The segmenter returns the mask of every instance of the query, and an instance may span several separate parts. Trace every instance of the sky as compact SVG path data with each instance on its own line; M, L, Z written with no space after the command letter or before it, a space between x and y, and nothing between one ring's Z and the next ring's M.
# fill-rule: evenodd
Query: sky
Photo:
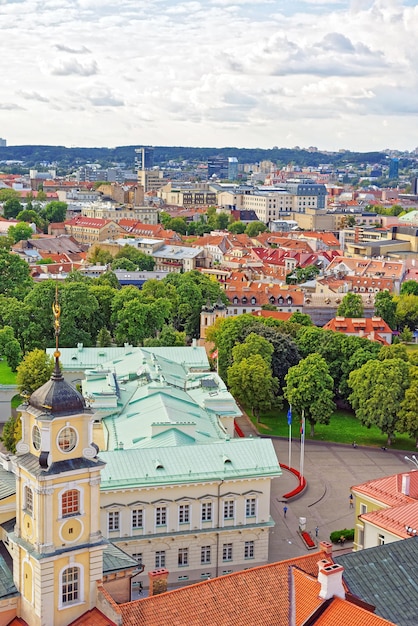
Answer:
M133 145L271 147L315 146L325 150L345 149L362 151L390 149L413 150L418 144L418 0L21 0L0 0L0 135L10 145L38 144L88 147Z

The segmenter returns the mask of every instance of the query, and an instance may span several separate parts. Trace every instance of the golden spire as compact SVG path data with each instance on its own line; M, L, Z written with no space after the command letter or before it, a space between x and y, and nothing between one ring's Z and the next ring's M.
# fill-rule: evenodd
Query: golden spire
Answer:
M52 308L54 316L55 340L56 345L54 355L57 363L60 356L59 345L60 321L61 308L58 301L58 284L56 284L55 295L55 299L52 305Z

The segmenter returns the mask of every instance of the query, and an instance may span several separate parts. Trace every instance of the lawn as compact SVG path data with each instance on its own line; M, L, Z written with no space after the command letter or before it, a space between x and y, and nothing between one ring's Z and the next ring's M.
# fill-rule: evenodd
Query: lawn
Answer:
M306 422L305 439L310 440L325 441L350 444L355 442L359 445L382 447L387 445L387 436L382 434L377 427L367 428L361 425L353 413L349 411L337 410L332 416L329 425L315 424L315 436L310 438L310 424ZM259 425L250 412L247 412L260 434L274 436L289 437L289 427L287 423L286 411L274 410L261 415ZM409 450L416 450L414 441L406 434L398 434L390 449ZM296 439L300 438L300 420L293 416L292 437Z
M16 384L16 373L12 372L12 371L5 360L0 360L0 384L7 385L12 384Z

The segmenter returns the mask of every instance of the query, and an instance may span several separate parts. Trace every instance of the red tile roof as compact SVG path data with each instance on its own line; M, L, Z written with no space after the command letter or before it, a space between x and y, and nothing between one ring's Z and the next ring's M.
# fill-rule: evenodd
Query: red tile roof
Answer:
M413 502L418 500L418 471L411 471L397 474L377 479L373 479L359 485L352 487L353 492L368 496L387 506L396 506ZM402 484L403 476L409 476L409 496L402 492Z
M96 608L95 608L85 613L77 619L69 624L69 626L117 626L117 625Z

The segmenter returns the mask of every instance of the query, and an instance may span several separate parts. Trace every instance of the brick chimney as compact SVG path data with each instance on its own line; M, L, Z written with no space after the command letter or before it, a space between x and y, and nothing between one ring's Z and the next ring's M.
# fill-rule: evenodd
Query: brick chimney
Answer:
M345 600L345 592L342 581L342 576L344 569L343 567L325 560L318 561L318 581L321 585L321 589L319 595L320 598L327 600L335 596Z
M409 496L410 488L410 475L408 474L402 474L402 481L401 490L403 495Z
M149 582L149 596L157 595L163 593L167 591L167 581L169 573L167 569L161 568L148 572Z
M328 555L330 555L332 554L333 546L331 542L326 541L322 541L320 542L319 543L319 548Z

